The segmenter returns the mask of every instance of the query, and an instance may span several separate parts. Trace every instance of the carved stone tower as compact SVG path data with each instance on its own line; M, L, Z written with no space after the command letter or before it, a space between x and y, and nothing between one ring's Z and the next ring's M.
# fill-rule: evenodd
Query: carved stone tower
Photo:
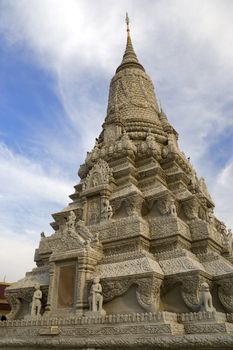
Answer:
M75 193L70 196L72 203L62 211L53 215L54 221L52 225L55 231L50 237L43 235L35 254L36 268L26 274L25 278L7 288L7 297L13 309L7 321L0 326L0 335L5 335L5 345L7 341L5 329L12 335L17 325L21 327L14 344L31 334L36 337L38 346L42 344L52 346L52 336L56 335L65 348L75 344L81 348L96 347L109 349L113 347L124 348L140 346L156 349L165 344L182 349L187 345L186 339L190 339L189 348L193 345L211 349L218 340L222 350L225 346L232 346L233 278L232 234L214 215L214 204L209 194L203 178L198 178L190 162L179 148L177 132L170 124L164 112L159 108L151 80L138 60L132 45L127 16L127 42L124 56L110 84L107 112L102 131L93 149L89 152L79 170L80 183L75 186ZM40 317L35 320L29 317L34 288L37 282L42 293ZM224 338L215 335L220 332L224 334Z

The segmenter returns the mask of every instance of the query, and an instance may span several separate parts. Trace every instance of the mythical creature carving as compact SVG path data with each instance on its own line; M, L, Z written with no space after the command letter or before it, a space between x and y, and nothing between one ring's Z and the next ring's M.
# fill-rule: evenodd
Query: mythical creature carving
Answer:
M8 301L11 307L11 310L9 314L7 314L7 318L8 320L12 320L16 319L21 307L21 301L17 294L18 293L7 293L6 291L6 298Z
M227 230L226 226L222 221L220 227L222 239L223 251L225 253L232 253L232 241L233 239L231 229L229 229Z
M167 215L171 213L171 205L175 204L174 203L174 201L173 201L166 196L167 197L165 197L158 199L157 203L157 207L159 211L160 214L164 216L165 215ZM172 209L174 210L174 206Z
M133 142L131 140L128 134L124 129L123 132L120 138L116 143L116 152L117 152L123 155L128 155L132 157L133 156L137 149Z
M200 287L199 293L199 297L200 311L202 311L211 312L216 311L214 307L213 306L212 300L212 296L210 292L208 283L204 282L203 282Z

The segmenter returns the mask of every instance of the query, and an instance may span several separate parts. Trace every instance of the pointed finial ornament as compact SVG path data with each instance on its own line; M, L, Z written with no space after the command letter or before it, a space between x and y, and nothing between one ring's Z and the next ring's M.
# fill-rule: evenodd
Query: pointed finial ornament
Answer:
M128 12L126 12L126 16L125 20L127 27L127 31L129 34L130 30L129 25L129 21Z
M145 71L143 67L138 61L136 54L133 48L132 42L130 34L130 30L129 23L130 23L128 14L126 11L125 23L126 21L127 31L127 40L126 47L121 64L117 69L116 72L118 72L123 69L131 67L132 68L138 68L144 71Z

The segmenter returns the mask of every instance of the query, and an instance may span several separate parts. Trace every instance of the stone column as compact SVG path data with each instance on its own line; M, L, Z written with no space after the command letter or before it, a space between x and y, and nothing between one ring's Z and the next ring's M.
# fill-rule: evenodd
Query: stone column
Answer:
M76 309L76 314L83 314L84 310L85 302L85 291L86 285L85 287L86 281L86 263L87 265L86 258L87 260L86 256L85 256L78 258L78 265L76 275L76 301L75 305Z
M86 225L87 221L87 198L85 197L82 198L83 210L83 214L82 219L85 223Z
M46 304L44 316L49 316L54 308L54 301L55 303L54 296L56 292L57 294L57 290L56 285L57 284L56 277L56 266L55 262L51 262L53 263L50 263L50 267L49 276L50 274L49 283L49 287L47 299L47 304Z

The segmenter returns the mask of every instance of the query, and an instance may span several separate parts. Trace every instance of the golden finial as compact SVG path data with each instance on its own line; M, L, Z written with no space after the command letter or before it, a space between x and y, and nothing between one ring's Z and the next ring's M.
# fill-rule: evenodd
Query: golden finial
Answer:
M129 33L130 32L129 23L129 19L128 14L126 11L126 16L125 20L127 27L127 32Z

